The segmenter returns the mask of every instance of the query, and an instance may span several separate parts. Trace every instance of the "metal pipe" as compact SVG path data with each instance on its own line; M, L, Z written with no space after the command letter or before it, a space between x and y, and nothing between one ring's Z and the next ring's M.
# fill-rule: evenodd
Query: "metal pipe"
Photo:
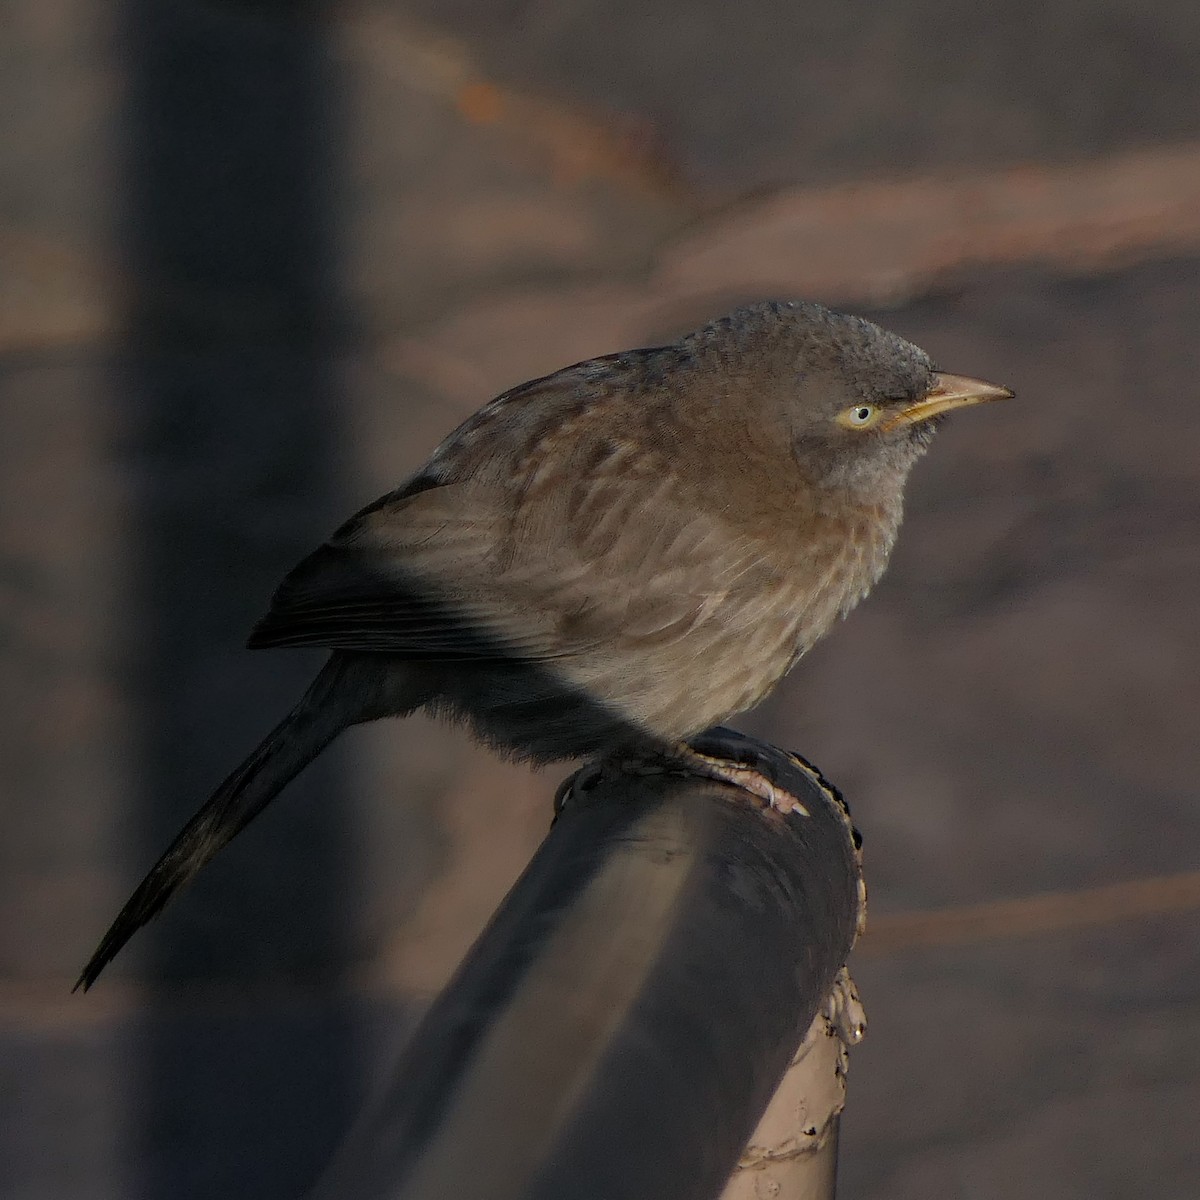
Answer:
M865 1016L847 972L842 971L833 990L839 1001L819 1011L755 1130L721 1196L721 1200L832 1200L835 1194L840 1116L845 1101L849 1046L857 1044L865 1034Z
M385 1092L353 1131L314 1196L343 1200L710 1200L720 1193L849 952L863 909L856 839L837 793L800 760L730 731L718 729L698 746L704 753L755 769L796 798L803 809L784 816L738 787L692 775L590 767L573 777L560 813L545 841L451 981L417 1028Z

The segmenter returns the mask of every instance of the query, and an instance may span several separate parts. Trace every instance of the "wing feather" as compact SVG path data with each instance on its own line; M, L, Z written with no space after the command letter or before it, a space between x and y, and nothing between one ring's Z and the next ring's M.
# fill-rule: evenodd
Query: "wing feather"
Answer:
M728 528L710 498L684 494L668 418L655 399L654 350L572 368L491 402L447 440L415 482L362 510L286 578L250 639L250 646L308 645L397 654L413 658L534 661L583 657L620 639L633 653L686 639L702 625L710 642L722 625L736 627L778 581L755 540Z
M315 646L395 654L424 660L544 660L578 657L621 638L646 649L683 638L731 602L744 601L763 584L764 565L752 546L716 528L714 517L653 497L652 518L644 511L646 497L606 481L583 505L569 495L528 521L521 511L504 516L504 497L466 483L428 489L366 512L306 559L287 577L250 639L250 646Z

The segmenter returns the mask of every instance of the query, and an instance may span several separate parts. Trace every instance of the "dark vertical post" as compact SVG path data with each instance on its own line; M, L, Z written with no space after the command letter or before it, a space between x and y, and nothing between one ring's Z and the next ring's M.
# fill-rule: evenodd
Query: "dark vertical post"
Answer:
M134 482L130 688L141 724L142 768L134 804L140 846L129 860L130 879L148 865L212 788L298 695L316 663L282 655L268 664L241 651L242 640L283 572L343 511L338 468L342 434L335 384L329 369L337 307L333 284L337 109L317 6L185 0L124 0L119 49L127 84L123 235L130 290L129 338L113 376L125 437L118 449ZM142 1194L174 1197L292 1196L303 1189L339 1129L352 1087L352 1044L344 1014L330 1010L278 1022L275 1013L214 1014L199 1005L152 1012L137 1047L142 1084L128 1125L141 1140ZM334 755L326 755L288 797L289 822L259 823L146 935L152 979L266 981L335 975L344 954L349 811Z

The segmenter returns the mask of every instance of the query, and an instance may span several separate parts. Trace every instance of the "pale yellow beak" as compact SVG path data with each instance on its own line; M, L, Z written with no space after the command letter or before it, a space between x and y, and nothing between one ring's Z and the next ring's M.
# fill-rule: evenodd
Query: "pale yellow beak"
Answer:
M932 387L921 399L901 410L883 423L881 428L892 429L904 424L915 424L954 409L1012 397L1014 393L1008 388L965 376L938 372L934 377Z

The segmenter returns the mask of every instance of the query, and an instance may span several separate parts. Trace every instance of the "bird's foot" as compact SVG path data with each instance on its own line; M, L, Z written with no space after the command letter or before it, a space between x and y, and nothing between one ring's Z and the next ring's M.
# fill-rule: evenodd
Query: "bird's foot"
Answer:
M621 775L641 775L688 774L731 784L764 802L767 807L785 815L811 816L810 812L795 795L772 781L766 773L750 763L741 763L722 757L706 754L685 742L679 742L669 748L632 749L589 761L559 786L553 809L557 815L573 798L586 794L603 780Z
M673 756L687 769L704 777L730 783L765 801L768 806L785 815L794 813L806 817L810 815L808 809L791 793L775 784L763 773L752 766L710 756L685 743L680 743Z

